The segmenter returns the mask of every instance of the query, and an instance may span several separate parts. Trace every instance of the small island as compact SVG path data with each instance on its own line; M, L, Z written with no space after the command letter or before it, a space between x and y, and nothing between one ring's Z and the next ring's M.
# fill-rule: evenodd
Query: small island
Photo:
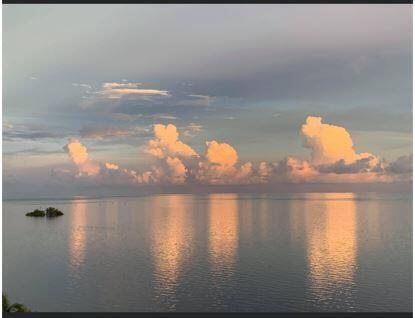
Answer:
M45 211L37 209L34 210L34 211L27 213L26 212L26 216L37 217L44 217L46 215Z
M65 215L61 211L53 207L48 207L46 210L46 217L55 217Z
M34 210L34 211L27 213L26 212L26 216L35 217L45 217L45 216L49 218L54 217L56 217L64 215L64 213L57 209L53 207L48 207L45 211L37 209Z

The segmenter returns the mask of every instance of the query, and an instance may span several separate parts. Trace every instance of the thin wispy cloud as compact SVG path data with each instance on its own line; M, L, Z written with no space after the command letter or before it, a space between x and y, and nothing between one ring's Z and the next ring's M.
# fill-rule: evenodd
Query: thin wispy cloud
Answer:
M184 127L183 135L190 137L194 137L197 134L201 132L202 132L203 128L204 127L200 124L194 123L189 123L188 125Z
M114 119L121 121L125 121L129 122L136 121L141 118L142 118L143 115L141 114L133 114L117 113L113 113L109 115Z
M99 113L107 113L114 118L119 120L132 121L142 117L150 116L154 119L177 119L179 114L185 114L193 112L193 108L203 108L209 106L212 100L211 96L191 94L178 90L172 91L165 89L158 89L150 87L144 87L144 84L136 82L107 82L101 84L100 89L93 91L86 91L87 94L80 105L83 110L95 110Z
M118 83L115 82L111 83L104 83L101 90L95 93L109 99L120 99L124 97L138 97L147 98L154 95L163 96L168 96L170 95L167 90L163 90L146 88L142 88L140 83Z
M91 92L93 88L92 85L88 84L80 83L72 83L72 86L76 87L80 87L87 90L87 92Z
M3 140L10 141L32 140L52 139L56 139L66 137L64 132L51 131L41 127L37 125L14 125L6 122L3 126Z

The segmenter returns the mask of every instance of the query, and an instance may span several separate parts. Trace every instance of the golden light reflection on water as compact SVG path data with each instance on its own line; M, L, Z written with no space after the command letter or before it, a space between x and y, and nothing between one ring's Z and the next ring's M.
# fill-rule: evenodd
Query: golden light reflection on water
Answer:
M213 265L218 269L226 271L227 270L231 270L234 264L238 246L238 203L236 194L211 194L209 197L209 252Z
M194 233L190 215L186 208L186 202L188 202L188 197L177 195L170 195L168 196L162 196L154 197L151 204L152 208L152 252L154 260L154 270L155 278L157 283L156 290L159 295L169 295L173 293L178 282L181 268L186 257L190 255Z
M86 224L86 209L87 203L83 200L74 200L71 208L70 219L71 229L69 241L69 247L70 267L73 274L76 274L83 263L85 258L86 236L86 232L85 228Z
M305 214L308 258L309 266L309 273L312 293L322 302L330 302L330 300L335 293L347 293L347 291L354 282L354 277L356 262L357 245L356 234L356 208L355 195L352 193L344 193L340 194L336 193L319 194L307 196L310 200L305 200Z

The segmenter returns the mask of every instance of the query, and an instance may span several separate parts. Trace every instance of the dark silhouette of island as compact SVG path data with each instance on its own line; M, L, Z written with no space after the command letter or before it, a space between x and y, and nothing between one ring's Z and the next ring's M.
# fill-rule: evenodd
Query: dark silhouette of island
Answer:
M27 213L26 212L26 216L35 217L45 217L45 216L49 218L52 217L56 217L64 215L64 213L57 209L53 207L48 207L45 211L37 209L34 210L34 211Z

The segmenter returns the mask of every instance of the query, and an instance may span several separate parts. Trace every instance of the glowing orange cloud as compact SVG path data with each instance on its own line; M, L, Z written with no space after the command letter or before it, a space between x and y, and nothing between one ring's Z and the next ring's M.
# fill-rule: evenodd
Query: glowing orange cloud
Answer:
M170 172L170 179L171 183L177 184L181 184L185 182L186 180L186 175L187 169L181 160L177 158L167 157L166 162L169 168Z
M80 140L75 139L71 138L73 139L70 139L68 144L65 147L72 161L76 164L82 164L88 160L88 157L87 148L78 141Z
M76 139L70 139L68 143L64 148L68 153L73 163L77 166L79 171L78 174L81 175L85 174L89 176L93 176L98 174L100 170L100 167L89 159L88 156L87 148L83 145Z
M369 153L356 153L350 134L345 128L323 123L321 117L308 116L301 128L301 132L304 138L304 146L311 149L311 160L306 160L289 156L276 163L261 162L256 168L250 162L240 163L237 150L231 145L214 140L206 142L206 153L201 156L190 146L179 139L179 133L177 127L171 124L167 125L158 124L154 125L154 138L147 143L144 152L154 158L154 164L150 170L143 172L138 172L120 167L116 163L108 162L104 164L97 163L89 159L87 148L76 139L71 139L64 148L68 153L71 160L79 170L77 176L93 177L101 182L143 184L184 184L190 181L203 184L245 184L291 182L297 183L314 182L325 183L350 182L354 183L363 182L390 182L398 180L406 180L412 176L412 157L402 157L388 165L378 157Z
M166 126L161 124L156 124L154 128L155 139L149 141L147 145L146 152L151 155L158 158L166 158L167 156L198 157L198 153L189 146L178 139L179 135L176 126L170 124Z
M304 137L304 146L312 150L312 163L317 165L334 163L340 160L344 160L345 163L348 164L362 158L373 156L369 153L365 153L357 154L354 149L352 140L350 135L345 128L333 125L323 124L321 117L308 116L305 124L302 125L301 130Z
M235 165L238 160L238 156L236 151L233 147L226 143L219 143L214 140L207 143L207 150L206 157L210 163L217 164L223 166L231 166Z
M238 160L238 155L236 150L230 145L226 143L220 143L214 140L206 143L207 147L206 154L206 160L200 161L198 164L198 169L196 173L196 178L200 183L219 184L227 184L250 183L254 180L254 171L251 163L247 162L241 166L237 164Z
M105 167L110 170L118 170L119 168L120 167L116 164L107 162L106 164L105 162Z

